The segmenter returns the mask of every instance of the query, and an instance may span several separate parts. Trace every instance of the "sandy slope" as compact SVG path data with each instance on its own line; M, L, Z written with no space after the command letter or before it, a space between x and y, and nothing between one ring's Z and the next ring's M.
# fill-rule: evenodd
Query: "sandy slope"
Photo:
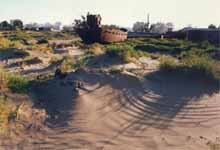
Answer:
M122 74L107 74L96 72L87 72L81 71L76 73L71 74L63 81L56 79L34 89L39 100L46 101L46 107L50 113L51 117L48 121L48 126L31 136L27 136L28 139L19 145L20 148L29 150L33 149L40 150L137 150L214 150L218 145L218 141L220 137L220 97L216 94L218 90L218 86L201 79L182 77L174 75L157 72L149 73L142 79ZM69 81L80 80L85 83L85 88L81 89L79 97L74 91L73 87ZM7 147L10 149L16 149L16 147Z

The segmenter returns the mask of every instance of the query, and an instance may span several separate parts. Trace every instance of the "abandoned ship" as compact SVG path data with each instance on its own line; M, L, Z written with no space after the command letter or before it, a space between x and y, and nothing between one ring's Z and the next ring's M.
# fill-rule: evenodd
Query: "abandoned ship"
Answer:
M128 36L128 33L126 29L122 29L114 28L103 26L101 25L101 21L102 19L100 15L92 15L88 14L86 18L87 19L80 23L82 24L76 29L76 31L82 39L83 41L88 42L98 42L107 43L120 42L126 40Z

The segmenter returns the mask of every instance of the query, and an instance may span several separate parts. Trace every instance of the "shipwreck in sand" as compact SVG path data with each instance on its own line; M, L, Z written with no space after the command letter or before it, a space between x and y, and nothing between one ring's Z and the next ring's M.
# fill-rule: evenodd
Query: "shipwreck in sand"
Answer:
M86 18L83 18L83 21L80 21L76 22L76 25L75 30L82 39L83 41L88 42L98 42L107 43L120 42L126 40L128 36L128 33L126 29L120 28L116 28L112 27L104 26L101 25L101 21L102 19L100 15L92 15L88 14Z

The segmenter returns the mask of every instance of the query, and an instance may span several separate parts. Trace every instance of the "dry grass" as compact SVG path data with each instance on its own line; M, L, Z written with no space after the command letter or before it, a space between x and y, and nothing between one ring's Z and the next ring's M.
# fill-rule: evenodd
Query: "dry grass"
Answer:
M91 45L88 50L89 53L95 55L101 55L105 53L104 46L102 46L102 45L98 43L95 43Z
M57 64L62 61L63 57L54 56L53 55L50 59L49 63L52 64Z
M174 58L170 56L164 56L160 57L160 67L162 70L166 70L175 69L177 66L177 60Z
M53 51L53 49L47 44L38 44L31 46L31 48L30 49L34 51L38 51L46 53L52 53Z
M9 73L7 73L2 69L0 69L0 92L3 92L8 90L8 83Z
M9 122L10 121L10 117L14 114L14 109L12 108L14 108L11 103L8 102L7 99L2 96L0 98L0 134L4 134L7 131Z
M0 38L0 49L2 49L9 48L11 44L11 41L5 38Z
M73 58L67 56L65 57L64 57L60 67L61 72L64 73L70 71L74 68L75 64L73 60Z
M28 87L29 83L27 79L17 74L9 73L2 69L0 69L0 92L3 93L9 90L15 93L26 93L28 91Z

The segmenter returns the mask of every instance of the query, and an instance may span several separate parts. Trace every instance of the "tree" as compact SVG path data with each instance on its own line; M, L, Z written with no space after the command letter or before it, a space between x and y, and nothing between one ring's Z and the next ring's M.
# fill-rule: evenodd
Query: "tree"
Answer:
M208 27L208 29L217 29L217 28L214 24L210 24Z
M136 22L135 24L134 22L133 28L132 28L134 32L148 32L149 31L148 27L148 23L142 22Z
M18 29L23 29L23 22L20 20L13 20L12 23L13 28Z
M4 28L6 28L10 26L10 25L7 21L3 21L2 23L1 21L1 26Z
M174 24L170 22L168 22L167 24L166 22L167 29L168 27L168 32L169 32L173 31L174 27Z
M13 28L12 27L7 21L4 21L0 23L0 28L5 30L9 30Z
M164 34L164 33L168 32L168 26L164 23L154 23L156 24L152 24L150 28L150 31L154 33Z

